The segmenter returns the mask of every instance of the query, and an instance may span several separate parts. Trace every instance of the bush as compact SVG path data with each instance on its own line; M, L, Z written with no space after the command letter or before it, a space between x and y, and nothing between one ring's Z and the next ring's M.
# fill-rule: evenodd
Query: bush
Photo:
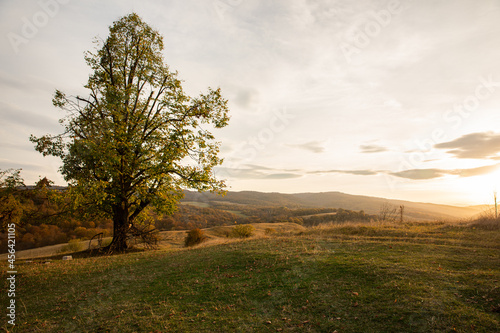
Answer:
M72 252L72 253L81 251L84 249L84 245L80 242L83 242L79 239L73 239L69 241L68 244L63 247L60 251L61 252Z
M500 219L495 219L495 217L493 217L489 218L484 216L474 221L470 224L471 227L483 230L489 230L491 231L496 230L500 230Z
M232 232L235 237L243 238L247 238L251 236L252 236L253 232L255 229L252 225L246 224L248 225L238 225L233 228Z
M273 228L266 228L265 231L265 235L270 235L276 233L276 230Z
M201 243L205 241L206 240L206 236L204 235L204 231L198 228L197 228L187 232L187 235L185 239L185 246L187 247L196 245Z

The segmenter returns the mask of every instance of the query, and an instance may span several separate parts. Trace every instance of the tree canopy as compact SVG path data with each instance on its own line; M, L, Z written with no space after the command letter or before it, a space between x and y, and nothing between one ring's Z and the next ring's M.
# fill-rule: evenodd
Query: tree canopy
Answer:
M23 212L21 204L16 197L17 187L24 186L24 182L20 175L20 169L14 170L8 169L10 170L0 170L0 231L4 231L7 227L7 223L14 223L18 224L22 218Z
M113 23L106 40L96 40L97 46L95 51L86 53L85 59L92 72L85 87L88 92L88 96L69 96L57 89L53 99L53 105L66 111L66 116L61 121L65 128L64 132L57 135L31 136L31 140L41 154L60 157L63 163L60 170L75 196L79 205L96 208L105 215L112 217L114 232L111 250L121 251L127 248L126 239L128 234L138 222L147 207L154 207L157 211L165 213L172 212L182 194L182 189L190 188L202 191L219 191L224 189L224 182L215 178L213 168L223 162L219 157L219 144L207 127L221 128L229 124L227 101L222 97L220 89L208 88L208 92L195 97L188 96L183 90L177 75L164 63L162 51L164 46L162 36L148 25L137 14L132 13Z

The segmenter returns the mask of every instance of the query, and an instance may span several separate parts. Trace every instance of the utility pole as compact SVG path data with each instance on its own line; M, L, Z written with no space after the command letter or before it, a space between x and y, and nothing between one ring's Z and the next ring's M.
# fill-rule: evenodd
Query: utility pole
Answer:
M494 191L494 195L495 209L495 218L497 221L498 217L498 212L497 197L497 193L498 192Z

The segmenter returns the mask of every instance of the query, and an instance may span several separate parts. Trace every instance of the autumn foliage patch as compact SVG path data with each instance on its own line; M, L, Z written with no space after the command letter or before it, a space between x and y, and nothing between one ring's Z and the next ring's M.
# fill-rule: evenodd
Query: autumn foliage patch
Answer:
M206 240L207 238L204 233L204 231L198 228L191 230L187 232L187 235L185 239L185 246L188 247L200 244Z
M232 230L232 232L235 237L242 238L246 238L251 237L255 229L252 225L248 224L244 225L236 225Z

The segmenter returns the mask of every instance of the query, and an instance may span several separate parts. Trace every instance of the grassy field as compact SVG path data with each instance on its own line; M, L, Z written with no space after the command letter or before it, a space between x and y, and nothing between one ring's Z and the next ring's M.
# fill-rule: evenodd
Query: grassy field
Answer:
M85 258L69 261L54 260L25 263L19 262L16 291L17 319L15 328L3 323L4 331L28 332L500 332L500 229L477 225L436 223L377 224L344 224L305 229L297 226L292 229L266 227L267 232L249 240L223 240L213 231L208 243L194 248L184 249L170 244L158 250L103 257ZM2 265L2 274L8 269Z

